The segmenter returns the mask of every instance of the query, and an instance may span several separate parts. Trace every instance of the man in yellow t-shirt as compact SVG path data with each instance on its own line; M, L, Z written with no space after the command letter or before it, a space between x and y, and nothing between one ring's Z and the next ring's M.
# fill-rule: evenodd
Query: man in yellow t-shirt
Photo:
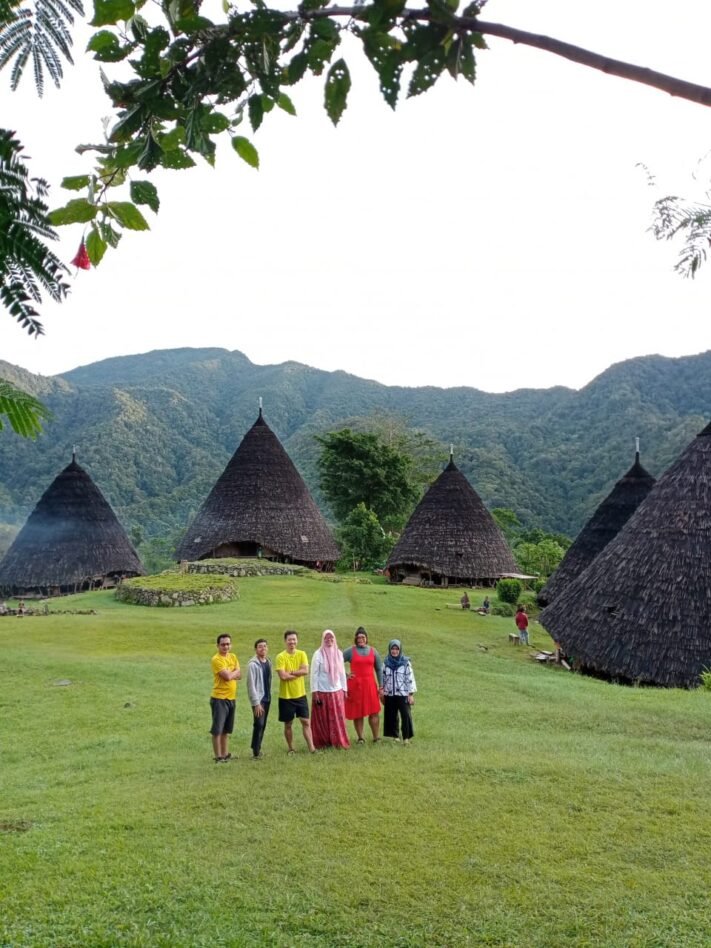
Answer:
M279 688L279 720L284 723L284 734L288 747L288 754L294 753L292 724L294 717L299 717L304 737L311 754L315 752L311 732L308 703L306 696L305 680L309 670L307 654L298 648L298 634L292 630L287 630L284 634L286 649L277 655L274 667L280 681Z
M235 654L231 652L231 635L222 633L217 638L218 652L212 657L211 664L214 680L210 701L212 713L212 725L211 729L214 757L216 763L226 762L232 758L228 750L229 739L234 727L237 682L242 677L238 660Z

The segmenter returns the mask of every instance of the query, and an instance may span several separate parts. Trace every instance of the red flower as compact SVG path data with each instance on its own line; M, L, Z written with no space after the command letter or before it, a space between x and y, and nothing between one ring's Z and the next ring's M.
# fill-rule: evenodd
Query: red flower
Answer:
M86 248L84 240L82 240L80 246L76 255L71 262L71 264L81 269L87 270L91 268L91 263Z

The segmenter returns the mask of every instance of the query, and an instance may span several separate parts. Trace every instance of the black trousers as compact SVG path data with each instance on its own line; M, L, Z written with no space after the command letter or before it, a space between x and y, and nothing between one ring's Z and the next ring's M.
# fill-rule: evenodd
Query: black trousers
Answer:
M402 730L402 738L409 741L414 735L411 710L407 697L401 696L384 696L384 737L400 738L400 723Z
M253 716L253 728L252 733L251 748L254 756L258 756L261 751L261 747L270 707L270 702L262 703L264 711L263 715L259 716Z

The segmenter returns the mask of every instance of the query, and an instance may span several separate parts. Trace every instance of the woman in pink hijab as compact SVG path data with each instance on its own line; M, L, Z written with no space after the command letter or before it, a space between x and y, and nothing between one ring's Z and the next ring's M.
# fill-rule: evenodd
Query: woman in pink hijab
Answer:
M330 630L324 630L321 645L313 655L310 667L312 702L312 712L311 723L314 746L318 749L328 747L349 748L350 744L346 729L345 714L345 698L347 687L343 655L337 645L335 634Z

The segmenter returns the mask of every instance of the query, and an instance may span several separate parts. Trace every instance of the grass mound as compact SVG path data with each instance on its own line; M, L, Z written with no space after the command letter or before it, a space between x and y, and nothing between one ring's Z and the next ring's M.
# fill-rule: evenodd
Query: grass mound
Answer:
M162 607L204 605L220 602L228 602L239 597L238 587L233 578L221 575L167 572L151 576L138 577L123 581L115 591L116 598L122 602L135 605L158 606Z

